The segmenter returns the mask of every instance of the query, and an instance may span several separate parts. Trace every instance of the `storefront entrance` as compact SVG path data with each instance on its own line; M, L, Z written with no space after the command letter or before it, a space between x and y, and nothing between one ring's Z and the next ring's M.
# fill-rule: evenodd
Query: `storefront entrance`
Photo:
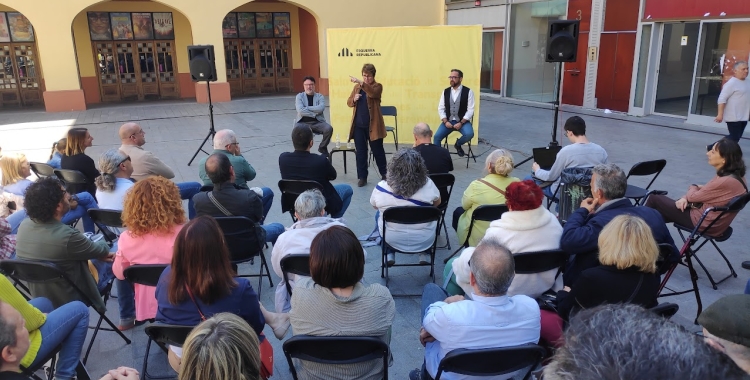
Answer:
M277 39L225 39L224 43L227 74L227 81L230 85L231 96L274 93L289 93L293 90L291 65L291 41L287 37Z
M43 104L42 95L42 91L40 83L41 74L38 68L37 52L35 43L31 42L27 43L0 43L0 62L2 62L2 69L0 72L0 106L4 107L13 106L26 106Z

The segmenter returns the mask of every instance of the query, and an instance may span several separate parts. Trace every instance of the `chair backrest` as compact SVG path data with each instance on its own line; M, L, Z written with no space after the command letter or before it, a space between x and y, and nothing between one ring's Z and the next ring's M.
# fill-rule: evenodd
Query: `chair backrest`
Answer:
M394 106L381 106L381 112L383 116L390 116L397 117L397 108Z
M64 184L66 189L69 193L74 194L85 191L87 182L85 176L81 172L76 170L60 169L54 169L54 173Z
M160 277L165 268L169 265L166 264L141 264L137 265L132 265L124 270L124 275L127 280L133 283L149 286L157 286Z
M728 202L726 206L720 207L711 207L705 210L693 229L690 236L697 234L703 236L708 236L714 238L719 238L731 233L732 230L730 226L719 234L710 231L711 229L720 219L725 218L728 213L737 213L743 209L750 200L750 192L747 192L740 195L735 196ZM704 227L703 222L708 215L713 212L718 214L709 224Z
M438 208L442 210L446 210L449 202L453 187L455 183L455 175L448 173L439 173L437 174L430 174L428 175L440 192L441 202Z
M747 204L750 200L750 192L746 192L746 193L733 197L730 201L727 206L727 212L738 212L742 210Z
M443 372L451 372L465 375L478 376L495 376L512 373L524 369L529 368L525 376L514 376L514 378L526 378L530 372L536 368L546 353L545 349L535 343L526 345L498 348L478 349L455 349L446 354L439 365L435 380L439 380Z
M471 236L473 230L473 226L475 221L486 221L490 222L501 218L502 214L508 211L507 205L502 204L495 205L482 205L477 207L472 214L472 216L467 233L466 239L463 243L463 246L468 247L468 243Z
M118 210L102 209L88 209L87 213L94 223L102 224L102 225L110 227L120 228L124 227L124 225L121 218L122 212Z
M42 178L46 177L55 176L54 169L53 167L45 163L35 162L29 162L32 171L34 172L37 177Z
M261 254L264 244L259 237L265 235L262 227L246 217L242 216L232 216L230 217L215 217L224 235L225 240L231 256L231 261L236 264L247 261Z
M651 180L645 188L648 190L655 180L659 175L666 165L666 159L658 159L660 160L655 160L636 163L636 164L632 166L627 175L628 180L632 176L645 176L654 175Z
M528 274L541 273L550 270L563 268L567 262L569 256L561 249L556 249L550 250L518 253L513 255L515 266L515 274Z
M401 224L417 224L435 222L439 220L442 214L438 208L433 206L398 206L386 209L383 214L383 221L386 222Z
M78 293L80 297L79 299L88 306L92 306L92 300L61 270L54 265L46 262L25 260L11 259L0 260L0 272L16 280L32 283L41 283L59 280L65 281L68 285Z
M193 329L193 326L185 326L162 324L153 324L145 328L145 332L149 338L163 345L170 345L180 347L182 347L187 337Z
M280 264L284 280L286 284L287 291L290 296L292 295L292 288L289 282L288 275L289 273L297 275L310 276L309 258L309 254L293 254L285 256L281 259Z
M353 364L380 358L383 362L383 379L388 379L389 346L379 338L367 337L328 336L324 337L301 335L296 335L284 342L283 349L294 379L298 379L296 370L291 358L325 364Z
M679 305L672 303L663 303L649 309L648 310L653 312L665 318L669 319L677 313L679 309Z
M305 191L313 189L317 189L323 192L323 186L318 182L310 180L285 180L283 179L278 182L278 186L281 192L281 201L282 213L290 212L292 218L296 221L294 214L294 204L298 196Z
M593 173L592 168L575 167L573 168L567 168L563 170L560 179L560 185L556 195L559 199L558 219L564 223L572 212L578 209L583 199L591 197L590 181Z

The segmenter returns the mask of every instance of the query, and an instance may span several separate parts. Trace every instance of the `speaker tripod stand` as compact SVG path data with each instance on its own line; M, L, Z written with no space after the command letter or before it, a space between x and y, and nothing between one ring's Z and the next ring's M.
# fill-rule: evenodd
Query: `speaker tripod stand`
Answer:
M207 79L206 83L207 87L208 104L209 109L210 129L208 133L190 160L187 166L190 166L196 157L199 152L203 152L207 154L210 154L203 149L203 147L210 137L213 142L213 139L216 133L214 126L213 106L212 103L210 85L210 83Z

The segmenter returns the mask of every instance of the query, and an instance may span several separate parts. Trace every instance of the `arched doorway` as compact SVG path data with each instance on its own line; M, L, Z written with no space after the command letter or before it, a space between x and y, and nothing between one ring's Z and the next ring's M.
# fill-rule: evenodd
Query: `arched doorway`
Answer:
M224 60L230 91L232 97L257 94L289 93L299 90L296 85L304 75L320 76L317 31L317 23L314 16L304 9L288 3L277 1L268 2L251 2L238 7L226 15L222 23L222 31L224 39Z
M103 102L138 101L162 99L175 99L195 96L193 84L189 81L189 68L186 56L186 46L192 43L190 25L186 17L179 12L163 4L151 1L133 2L116 2L110 1L94 5L80 12L73 21L73 30L79 65L79 73L87 104Z
M39 105L43 104L42 72L38 57L36 38L32 24L24 15L0 4L0 63L2 67L0 71L0 107L11 107Z

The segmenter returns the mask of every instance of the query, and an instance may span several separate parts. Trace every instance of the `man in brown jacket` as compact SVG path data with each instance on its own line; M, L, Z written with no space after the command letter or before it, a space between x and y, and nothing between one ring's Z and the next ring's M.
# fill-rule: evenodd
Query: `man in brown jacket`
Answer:
M351 77L351 81L355 84L352 92L347 101L347 105L353 108L353 115L350 129L349 140L354 139L355 143L358 186L363 187L366 183L368 172L368 150L367 145L368 141L383 180L385 180L386 172L386 160L383 145L383 139L386 135L385 125L381 110L381 98L383 86L375 81L376 70L373 64L366 63L362 69L362 79Z

